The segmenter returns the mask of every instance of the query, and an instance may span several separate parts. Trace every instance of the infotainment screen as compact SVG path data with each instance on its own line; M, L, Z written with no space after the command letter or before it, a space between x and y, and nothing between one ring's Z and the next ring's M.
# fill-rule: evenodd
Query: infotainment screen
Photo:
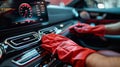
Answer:
M0 30L13 28L18 27L29 25L37 23L42 23L48 21L48 17L45 1L43 0L0 0Z

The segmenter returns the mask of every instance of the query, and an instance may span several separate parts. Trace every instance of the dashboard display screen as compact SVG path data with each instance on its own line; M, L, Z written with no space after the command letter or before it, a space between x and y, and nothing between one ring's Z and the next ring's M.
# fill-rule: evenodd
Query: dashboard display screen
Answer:
M43 0L2 0L2 1L0 0L0 30L12 28L24 26L33 24L38 23L40 23L48 21L48 17L45 1Z

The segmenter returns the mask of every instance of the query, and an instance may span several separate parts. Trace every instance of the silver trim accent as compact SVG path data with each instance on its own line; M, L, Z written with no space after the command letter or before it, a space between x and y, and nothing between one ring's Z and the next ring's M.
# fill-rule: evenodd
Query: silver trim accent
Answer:
M2 43L0 43L0 44L3 48L5 53L8 52L6 50L8 47L9 46Z
M2 58L3 52L1 48L0 49L0 58Z
M58 29L57 27L49 27L47 28L46 28L39 30L38 31L40 39L42 38L42 35L46 34L43 32L47 31L52 31L53 29L55 34ZM53 32L51 32L51 33L52 33Z
M25 42L18 43L18 44L14 42L14 38L13 40L10 40L10 42L16 45L19 45L24 43ZM28 40L31 41L36 39L30 39L32 40ZM27 40L26 42L28 42Z
M11 47L17 50L22 49L27 47L32 46L32 44L38 43L40 39L40 37L37 32L31 32L24 34L16 36L15 36L8 38L4 41L4 43L9 45ZM9 39L13 39L19 37L27 35L29 35L30 34L37 34L38 36L38 40L35 41L24 45L23 46L19 46L19 47L14 46L8 42Z
M79 16L78 12L74 9L72 9L73 14L74 12L75 17L78 17Z
M26 62L22 63L20 63L20 61L25 59L29 57L33 57L31 55L34 55L35 50L34 48L31 52L31 49L29 53L27 50L26 54L28 52L30 55L25 57L26 58L21 59L17 61L13 60L15 59L11 60L11 61L16 64L18 65L22 65L21 66L26 64L35 59L39 57L41 52L43 51L38 52L39 54L37 55L31 59ZM36 51L37 51L37 50L36 49Z

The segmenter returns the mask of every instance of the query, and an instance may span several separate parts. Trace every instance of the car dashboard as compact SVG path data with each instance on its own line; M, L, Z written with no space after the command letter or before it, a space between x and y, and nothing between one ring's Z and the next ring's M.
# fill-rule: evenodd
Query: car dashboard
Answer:
M52 54L45 50L41 47L41 41L42 35L49 34L49 33L64 34L62 33L67 31L65 30L70 26L76 23L77 21L70 19L74 17L73 9L71 8L66 8L55 6L47 6L45 1L43 0L22 0L16 0L18 1L13 0L13 1L9 6L9 7L4 6L0 7L0 9L4 9L0 14L0 53L1 58L0 59L0 67L57 67L62 67L71 66L70 64L62 62L56 57L52 56ZM65 11L63 12L67 14L65 15L59 12L63 11ZM57 10L59 11L54 11ZM68 16L70 17L65 17ZM7 10L8 9L10 10ZM59 16L60 15L62 16Z
M57 57L51 57L52 54L51 54L43 49L42 47L41 49L41 41L42 35L51 33L62 34L67 31L64 31L70 26L76 23L76 21L71 20L63 23L58 23L53 26L53 25L45 27L44 27L41 29L31 31L23 34L12 36L7 38L2 42L0 43L2 50L1 48L2 53L2 57L0 61L0 66L4 67L5 66L12 67L10 66L15 67L20 67L18 66L27 67L38 67L42 65L42 67L48 64L48 67L49 67L53 66L51 67L59 66L61 67L61 63L63 67L67 65L67 64L64 63L57 59ZM5 65L7 64L9 63L9 65Z
M68 28L72 25L76 24L77 23L81 21L78 19L77 19L79 16L79 12L77 11L73 8L69 7L51 6L46 4L44 0L21 0L16 0L18 1L13 0L12 4L8 6L10 6L11 7L4 8L5 6L0 7L0 9L7 9L9 8L10 10L0 13L0 57L1 55L0 62L0 67L71 67L73 66L68 63L67 63L60 61L57 57L52 55L52 54L45 50L41 47L41 39L43 35L51 33L59 34L67 37L79 44L81 46L87 47L95 50L106 49L110 49L108 45L106 44L106 40L103 39L103 38L91 35L85 35L80 37L80 38L70 33L69 32ZM96 41L96 42L94 41L95 39Z

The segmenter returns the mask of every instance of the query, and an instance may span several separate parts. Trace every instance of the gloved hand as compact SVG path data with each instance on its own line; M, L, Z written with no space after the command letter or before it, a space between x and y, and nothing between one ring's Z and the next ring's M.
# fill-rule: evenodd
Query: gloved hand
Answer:
M87 24L83 23L78 23L74 25L69 27L70 32L77 35L84 34L93 34L99 36L104 36L105 32L105 26L103 25L91 26Z
M76 44L76 43L69 39L63 36L51 33L52 34L43 35L42 40L42 45L41 46L45 49L49 51L54 55L57 55L60 60L64 62L70 63L73 67L85 67L85 61L88 55L92 53L97 52L93 50L88 48L84 48Z

